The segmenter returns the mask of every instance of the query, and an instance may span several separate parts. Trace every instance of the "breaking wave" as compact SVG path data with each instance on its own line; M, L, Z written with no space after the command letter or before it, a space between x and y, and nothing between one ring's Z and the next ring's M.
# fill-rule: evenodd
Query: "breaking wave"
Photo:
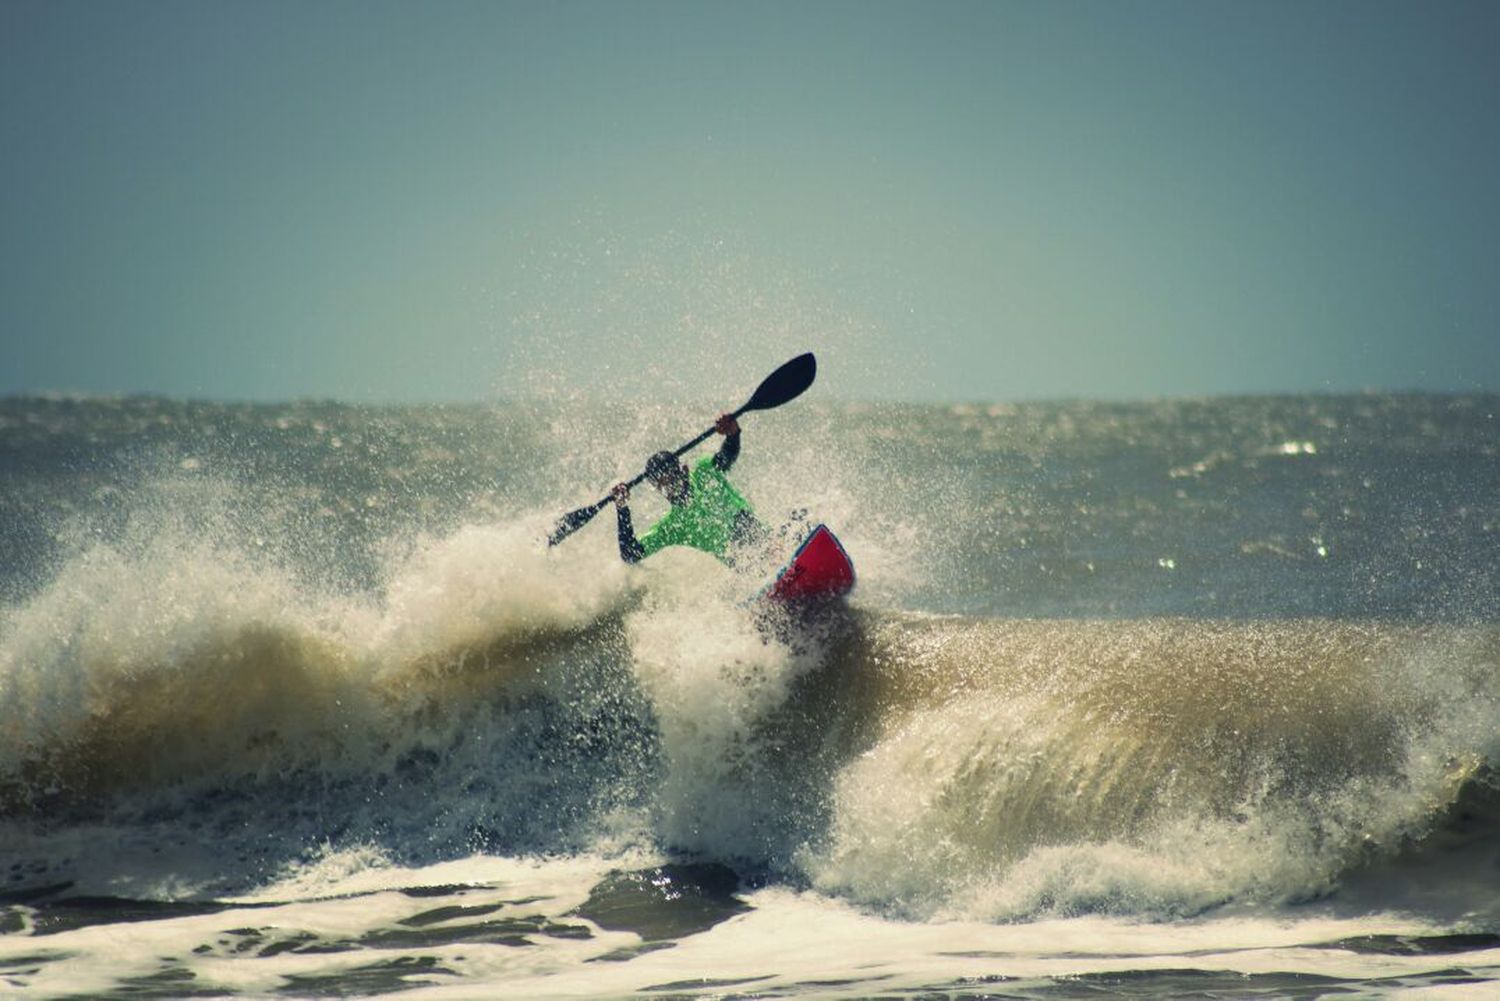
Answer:
M100 545L72 560L43 592L6 615L0 659L0 803L12 832L92 823L114 831L164 820L246 843L281 842L264 866L318 843L374 843L393 856L421 860L480 849L513 853L635 843L715 861L912 917L1014 919L1041 913L1190 914L1235 903L1280 903L1322 897L1362 871L1493 836L1492 781L1500 703L1500 633L1492 628L1318 621L1030 620L919 615L859 605L792 637L770 632L690 553L640 572L536 546L539 523L527 520L429 538L395 563L379 597L314 593L249 558L164 538L131 552ZM246 884L264 874L252 864L237 875Z

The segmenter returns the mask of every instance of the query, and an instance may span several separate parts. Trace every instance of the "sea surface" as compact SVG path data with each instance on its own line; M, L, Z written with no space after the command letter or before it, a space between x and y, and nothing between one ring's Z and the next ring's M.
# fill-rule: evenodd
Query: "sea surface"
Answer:
M786 546L818 520L840 535L860 573L851 601L812 622L765 625L751 601L780 555L735 571L685 549L628 568L617 558L611 509L554 549L542 542L553 521L710 424L715 406L608 407L556 401L425 408L54 397L0 399L0 995L26 997L1007 998L1500 997L1500 396L1379 394L940 406L829 404L814 391L792 405L748 416L734 480ZM661 499L637 489L637 523L661 513Z

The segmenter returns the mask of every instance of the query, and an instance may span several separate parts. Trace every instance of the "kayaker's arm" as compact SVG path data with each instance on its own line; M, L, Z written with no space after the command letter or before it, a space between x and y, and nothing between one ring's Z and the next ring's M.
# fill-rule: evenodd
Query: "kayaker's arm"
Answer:
M715 426L716 431L725 436L724 442L714 457L714 466L722 472L727 472L739 456L740 448L740 429L736 419L730 413L719 416Z
M617 531L619 551L623 561L629 564L639 562L645 555L644 549L634 534L630 510L628 506L629 488L622 483L616 486L612 491L617 511Z

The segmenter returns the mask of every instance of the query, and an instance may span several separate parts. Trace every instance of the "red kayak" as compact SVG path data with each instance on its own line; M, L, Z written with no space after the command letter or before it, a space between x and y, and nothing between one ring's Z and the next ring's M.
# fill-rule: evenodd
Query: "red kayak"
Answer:
M854 587L855 575L852 562L837 538L825 525L818 524L763 594L766 598L787 603L839 597L848 593Z

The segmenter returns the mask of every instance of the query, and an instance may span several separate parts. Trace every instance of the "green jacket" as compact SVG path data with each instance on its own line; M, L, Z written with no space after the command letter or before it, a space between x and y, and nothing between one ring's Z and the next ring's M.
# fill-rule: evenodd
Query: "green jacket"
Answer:
M753 512L748 503L715 465L713 456L700 461L690 472L690 499L683 505L673 505L667 513L639 537L642 559L670 545L685 545L711 554L726 562L732 544L743 529L739 526L741 512L753 519Z
M673 504L668 512L637 539L634 534L628 507L618 511L619 548L622 559L632 564L668 546L685 545L708 553L732 566L734 546L764 531L744 497L729 482L723 473L738 454L738 435L728 441L719 454L701 460L689 471L689 497L683 504Z

